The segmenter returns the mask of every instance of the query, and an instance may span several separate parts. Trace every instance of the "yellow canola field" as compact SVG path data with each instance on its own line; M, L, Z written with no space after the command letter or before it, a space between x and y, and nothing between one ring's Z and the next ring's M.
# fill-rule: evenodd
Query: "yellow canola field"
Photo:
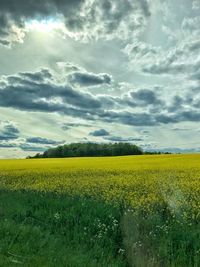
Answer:
M150 213L156 211L162 212L167 211L181 220L195 221L200 218L200 155L151 155L115 157L83 158L49 159L15 160L0 160L0 190L33 190L45 192L49 192L66 193L73 196L90 196L97 199L102 199L117 205L123 205L131 207L135 210L139 209Z

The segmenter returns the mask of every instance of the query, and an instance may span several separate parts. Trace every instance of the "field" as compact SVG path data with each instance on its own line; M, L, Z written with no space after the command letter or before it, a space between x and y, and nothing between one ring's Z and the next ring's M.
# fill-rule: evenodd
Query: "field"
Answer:
M127 266L142 267L172 267L200 267L200 155L144 155L137 156L98 158L41 159L23 160L0 160L0 266L5 267L9 266L82 267L123 267Z

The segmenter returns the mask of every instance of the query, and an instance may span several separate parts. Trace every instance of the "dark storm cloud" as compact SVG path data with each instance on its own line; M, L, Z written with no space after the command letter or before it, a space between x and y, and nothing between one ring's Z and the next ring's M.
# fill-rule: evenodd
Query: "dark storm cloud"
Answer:
M103 37L110 38L114 37L121 38L125 37L128 38L130 33L131 34L144 26L146 19L150 16L150 12L148 2L145 0L118 0L114 1L106 0L97 1L92 2L87 0L45 0L41 1L25 0L16 1L14 0L0 0L0 33L1 43L5 45L13 41L19 41L19 30L24 32L25 22L32 19L38 19L51 18L60 16L63 20L68 30L73 33L79 34L81 38L87 39ZM18 32L13 29L13 25L18 28ZM133 20L136 16L138 20ZM14 35L14 37L9 35Z
M109 132L104 129L98 129L100 130L96 130L92 132L91 131L89 135L96 137L107 136L110 134Z
M0 141L4 141L8 140L7 141L16 139L18 138L20 133L18 129L13 125L9 123L10 124L3 125L3 126L0 130Z
M36 144L41 144L52 145L56 145L61 144L65 141L57 141L50 139L39 137L28 137L30 138L26 138L26 142Z
M105 84L110 84L112 80L112 78L110 75L106 74L98 74L88 73L80 72L76 72L68 76L69 81L73 84L77 84L80 86L95 86Z

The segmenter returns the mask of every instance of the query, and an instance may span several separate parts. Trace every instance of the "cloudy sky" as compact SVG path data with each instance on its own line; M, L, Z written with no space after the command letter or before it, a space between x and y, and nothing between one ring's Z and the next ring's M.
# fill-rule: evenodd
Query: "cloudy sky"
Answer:
M200 152L200 146L200 0L66 0L46 0L42 1L24 0L0 0L0 158L23 157L41 152L50 147L72 142L119 142L128 141L141 146L146 150L154 149L185 152Z

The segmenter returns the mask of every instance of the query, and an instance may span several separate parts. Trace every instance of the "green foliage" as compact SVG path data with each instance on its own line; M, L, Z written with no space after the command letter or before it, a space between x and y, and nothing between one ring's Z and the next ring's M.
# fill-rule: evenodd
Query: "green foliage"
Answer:
M184 220L179 220L169 214L162 214L158 211L148 215L141 212L134 212L132 209L124 213L122 221L122 230L124 238L124 243L127 257L130 267L200 267L200 245L199 241L200 235L200 223L188 223Z
M120 210L110 205L87 198L75 197L69 197L52 193L38 193L31 191L0 191L0 213L1 218L0 223L0 267L22 266L31 267L52 267L56 266L75 267L125 267L126 265L122 248L122 240L119 223L120 217Z
M142 212L136 212L132 209L126 209L122 206L114 206L108 203L97 201L92 198L75 196L71 197L63 194L49 193L44 193L24 190L22 191L0 191L0 267L10 267L19 266L34 267L38 266L45 267L63 266L68 267L128 267L200 267L200 245L199 243L200 231L199 223L193 224L187 224L183 221L177 221L174 217L167 214L162 214L158 211L148 215Z
M143 154L142 149L135 145L128 143L101 144L93 143L73 143L71 144L65 145L54 148L49 149L42 154L38 154L33 158L52 158L73 157L80 157L111 156L134 155L139 155Z

